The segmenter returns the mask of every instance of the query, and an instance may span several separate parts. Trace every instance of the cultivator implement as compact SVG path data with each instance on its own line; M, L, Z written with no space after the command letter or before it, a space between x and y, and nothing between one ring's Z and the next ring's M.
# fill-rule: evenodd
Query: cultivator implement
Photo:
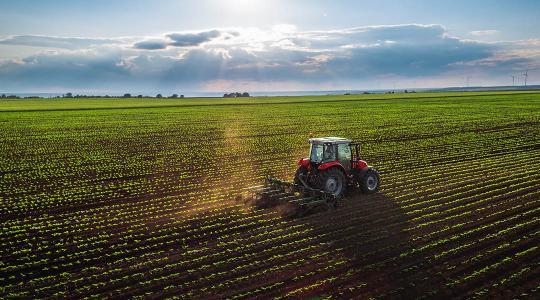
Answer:
M312 188L302 184L296 184L271 177L267 177L264 185L254 186L248 188L248 198L255 207L259 209L279 206L287 216L301 217L312 212L324 210L337 207L341 199L333 194L322 190Z

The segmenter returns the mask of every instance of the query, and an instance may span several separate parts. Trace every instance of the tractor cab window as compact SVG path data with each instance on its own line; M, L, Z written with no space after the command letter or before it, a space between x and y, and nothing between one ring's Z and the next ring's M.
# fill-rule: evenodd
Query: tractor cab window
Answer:
M340 162L344 167L348 171L351 167L352 157L351 148L349 144L339 144L338 147L338 158Z
M338 147L338 152L339 160L348 160L350 161L352 159L350 145L346 144L339 144Z
M323 146L318 144L311 144L311 148L310 161L317 163L319 163L322 161L323 151Z
M335 161L336 154L335 151L335 145L329 144L323 144L325 145L317 144L312 144L311 146L310 157L310 161L317 163L322 163L326 162Z
M323 147L323 162L327 162L334 161L336 160L335 145L329 144L325 144Z

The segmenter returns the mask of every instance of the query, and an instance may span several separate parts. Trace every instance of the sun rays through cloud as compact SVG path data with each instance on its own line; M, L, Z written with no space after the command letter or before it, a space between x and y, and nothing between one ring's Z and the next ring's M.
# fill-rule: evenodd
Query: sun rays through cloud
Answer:
M221 11L224 20L233 16L238 19L233 26L195 26L199 29L187 29L183 26L162 26L168 29L142 35L84 35L8 34L0 35L0 90L9 91L50 90L54 87L59 91L84 89L89 90L126 90L136 88L142 91L165 90L200 90L217 92L236 88L253 90L356 89L388 88L396 85L414 87L435 87L463 85L465 78L473 77L477 85L495 85L508 84L509 78L529 69L533 79L540 66L540 38L504 39L505 32L493 27L473 28L456 35L447 24L414 22L385 25L374 24L342 27L321 25L316 28L307 25L299 18L300 25L287 19L288 9L294 11L296 5L277 2L240 0L218 1L207 0L199 6L201 17L215 10ZM304 8L306 14L334 16L331 8L316 5ZM250 19L258 18L262 24L266 15L274 14L277 9L283 14L272 23L263 25L250 25ZM175 9L180 9L181 5L176 4ZM186 4L185 9L194 9Z

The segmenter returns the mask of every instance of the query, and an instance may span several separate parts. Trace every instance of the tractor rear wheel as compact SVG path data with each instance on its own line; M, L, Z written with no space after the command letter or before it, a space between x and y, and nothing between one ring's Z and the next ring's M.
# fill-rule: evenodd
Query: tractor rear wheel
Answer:
M346 179L342 171L336 168L330 168L321 172L320 179L321 189L333 194L337 197L341 197L344 193L346 188Z
M380 178L378 173L374 168L370 168L365 174L359 181L359 185L363 192L368 194L375 193L379 190L380 182Z

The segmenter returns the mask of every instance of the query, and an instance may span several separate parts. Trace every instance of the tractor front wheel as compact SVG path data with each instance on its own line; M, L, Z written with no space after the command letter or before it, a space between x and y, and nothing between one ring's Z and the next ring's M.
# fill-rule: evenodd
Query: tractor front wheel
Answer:
M346 188L346 179L342 171L336 168L331 168L321 172L320 177L321 188L326 191L333 194L337 197L341 197L344 193Z
M371 193L375 193L379 190L380 182L380 178L378 173L373 167L366 172L362 178L360 178L359 185L363 192L371 194Z

